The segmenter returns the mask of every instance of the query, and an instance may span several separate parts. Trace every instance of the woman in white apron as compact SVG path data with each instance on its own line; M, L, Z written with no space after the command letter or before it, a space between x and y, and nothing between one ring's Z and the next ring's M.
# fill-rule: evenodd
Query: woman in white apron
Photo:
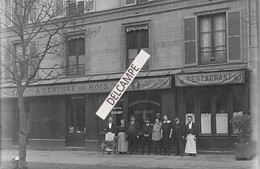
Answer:
M112 116L110 116L108 120L108 124L107 122L104 127L105 134L106 132L105 136L105 140L108 141L113 141L115 136L115 125L114 125ZM108 148L105 150L109 152L107 153L110 154L110 152L114 151L113 150L109 148Z

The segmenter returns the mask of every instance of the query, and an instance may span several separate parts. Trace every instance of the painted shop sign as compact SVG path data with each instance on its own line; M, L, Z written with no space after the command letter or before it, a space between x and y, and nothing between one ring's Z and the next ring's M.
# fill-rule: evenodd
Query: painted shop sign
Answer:
M53 85L43 86L33 86L29 87L25 90L24 97L45 96L59 95L76 94L99 93L107 93L111 91L118 81L114 80L112 81L87 82L66 84ZM167 77L158 77L154 78L150 77L150 78L135 79L128 88L127 91L144 90L149 90L160 89L171 88L171 77L169 76ZM4 98L17 97L17 93L15 88L1 88L1 98Z
M244 70L240 70L238 71L228 71L218 72L202 73L180 74L176 74L175 77L175 85L178 86L192 86L211 85L229 84L240 83L244 83L245 81L245 72Z

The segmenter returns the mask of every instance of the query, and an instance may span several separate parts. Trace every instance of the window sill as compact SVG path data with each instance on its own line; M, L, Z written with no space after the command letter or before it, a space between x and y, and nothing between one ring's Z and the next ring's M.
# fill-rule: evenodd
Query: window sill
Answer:
M206 133L208 134L204 133L206 134L202 133L198 135L201 137L211 137L213 135L210 133Z
M224 137L228 136L228 133L216 133L215 136L218 137Z

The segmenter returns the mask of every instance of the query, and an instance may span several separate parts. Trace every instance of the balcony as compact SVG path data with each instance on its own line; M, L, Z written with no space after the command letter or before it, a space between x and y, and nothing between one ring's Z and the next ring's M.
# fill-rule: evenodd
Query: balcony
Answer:
M199 53L199 63L200 65L215 64L225 63L227 62L226 51L224 50L220 50L222 51L214 51Z
M76 64L74 65L68 65L67 68L67 76L84 75L85 75L85 64L80 64L76 65Z

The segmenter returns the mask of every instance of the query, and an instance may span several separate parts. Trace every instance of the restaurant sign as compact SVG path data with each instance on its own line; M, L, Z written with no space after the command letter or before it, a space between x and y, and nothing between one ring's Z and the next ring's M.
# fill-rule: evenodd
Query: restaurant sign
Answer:
M214 72L200 73L180 74L176 74L175 77L175 85L178 86L195 86L210 85L214 85L229 84L244 83L245 81L245 71L243 70L239 70L237 71L232 71Z

